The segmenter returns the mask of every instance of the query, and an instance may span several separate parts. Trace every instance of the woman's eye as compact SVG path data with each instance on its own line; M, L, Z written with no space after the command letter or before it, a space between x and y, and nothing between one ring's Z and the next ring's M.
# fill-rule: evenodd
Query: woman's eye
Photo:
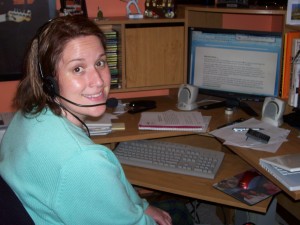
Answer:
M106 60L99 60L96 64L97 67L105 67L106 63Z
M83 71L83 68L81 67L76 67L74 70L75 73L79 73Z

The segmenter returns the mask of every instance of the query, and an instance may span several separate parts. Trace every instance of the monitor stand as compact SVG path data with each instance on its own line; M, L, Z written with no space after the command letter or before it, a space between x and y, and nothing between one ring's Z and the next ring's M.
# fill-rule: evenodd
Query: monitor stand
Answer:
M258 112L257 114L246 102L236 99L229 99L215 103L207 105L199 106L199 109L210 109L224 107L234 108L237 107L241 109L250 116L254 116L254 117L258 116Z

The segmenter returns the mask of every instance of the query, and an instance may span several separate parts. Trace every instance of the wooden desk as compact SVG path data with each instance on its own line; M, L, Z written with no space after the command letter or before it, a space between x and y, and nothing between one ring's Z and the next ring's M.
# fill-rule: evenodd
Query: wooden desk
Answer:
M268 206L271 200L268 199L253 206L249 206L213 188L212 184L234 175L239 172L250 168L250 165L256 168L262 173L283 189L287 193L295 199L299 199L299 192L290 192L258 165L259 157L269 156L270 154L264 152L256 151L254 155L253 150L234 147L229 147L237 154L233 154L230 150L227 150L224 160L215 179L211 180L182 175L131 166L124 166L125 173L132 184L161 191L167 192L184 196L212 202L229 206L260 212L266 212ZM159 131L139 131L137 125L140 118L140 114L126 114L119 116L119 121L125 122L126 131L117 131L105 136L95 136L92 138L96 143L103 144L111 144L112 150L116 143L130 140L151 139L157 139L181 143L186 143L191 145L200 146L220 151L226 149L220 141L206 133L195 134L191 132ZM209 130L215 129L219 126L242 117L246 118L250 117L239 109L230 116L224 115L224 108L202 111L202 115L213 116L209 126ZM172 96L156 97L157 106L156 111L164 111L170 109L176 109L176 105L177 97ZM300 143L296 136L294 129L289 138L289 142L285 143L276 154L281 154L285 152L297 152L296 147L293 143ZM258 108L262 104L254 103L254 108Z
M300 191L290 191L283 185L279 182L270 174L259 165L259 159L261 158L279 155L298 153L300 152L299 148L300 144L300 138L296 137L299 135L299 131L285 124L282 126L284 127L291 130L291 131L288 137L288 141L283 143L279 150L275 153L271 153L259 151L257 151L253 155L253 150L244 148L240 148L232 146L229 148L246 161L253 167L257 169L259 171L265 176L273 182L279 187L287 194L295 200L299 200L300 198Z

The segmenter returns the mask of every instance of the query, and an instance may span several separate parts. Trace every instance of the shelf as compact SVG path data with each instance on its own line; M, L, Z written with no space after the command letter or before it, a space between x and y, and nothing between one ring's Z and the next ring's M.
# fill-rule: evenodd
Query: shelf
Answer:
M177 23L179 22L184 23L186 19L182 18L175 18L171 19L167 18L162 18L154 19L150 18L136 19L130 19L126 17L110 17L102 20L99 20L95 18L90 18L93 19L98 25L109 24L145 24L154 23L152 24L159 23Z
M167 18L151 19L153 18L135 19L129 19L126 17L112 17L102 20L94 20L101 29L113 29L118 31L118 69L120 73L121 84L119 88L110 89L112 93L125 92L134 92L138 91L177 88L185 81L184 72L184 38L185 18L177 18L171 19Z

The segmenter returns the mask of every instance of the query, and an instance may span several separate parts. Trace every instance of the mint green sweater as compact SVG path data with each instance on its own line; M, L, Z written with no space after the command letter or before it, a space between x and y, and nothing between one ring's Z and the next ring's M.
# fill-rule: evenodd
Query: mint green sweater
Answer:
M0 148L0 174L12 188L18 196L36 224L49 224L54 225L58 224L83 225L113 225L156 224L154 220L143 212L148 206L147 201L140 198L126 178L124 172L114 154L105 147L94 143L90 140L82 129L74 125L65 118L56 116L48 110L37 117L25 118L20 112L16 114L3 138Z

